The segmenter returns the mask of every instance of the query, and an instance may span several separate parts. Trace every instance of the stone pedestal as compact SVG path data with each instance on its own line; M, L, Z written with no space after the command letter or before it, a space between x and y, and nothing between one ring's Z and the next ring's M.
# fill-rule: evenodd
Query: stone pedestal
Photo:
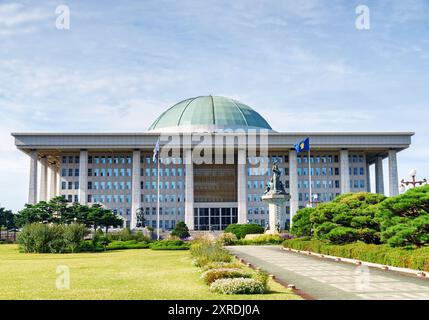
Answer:
M266 232L266 234L278 234L280 230L284 229L286 218L285 202L290 199L290 196L286 194L279 194L269 193L262 196L262 200L268 203L269 207L269 228Z

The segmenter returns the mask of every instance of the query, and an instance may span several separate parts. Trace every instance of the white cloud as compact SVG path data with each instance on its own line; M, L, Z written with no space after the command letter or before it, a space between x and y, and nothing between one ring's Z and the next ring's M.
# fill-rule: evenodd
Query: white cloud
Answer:
M34 33L50 18L54 22L55 17L52 12L49 12L46 8L25 6L18 3L8 3L4 4L0 4L0 36L10 36Z

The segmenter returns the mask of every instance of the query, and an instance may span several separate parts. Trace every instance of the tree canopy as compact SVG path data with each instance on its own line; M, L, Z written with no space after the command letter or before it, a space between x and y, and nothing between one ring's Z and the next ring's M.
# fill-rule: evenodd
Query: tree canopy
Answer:
M411 189L405 193L395 197L386 199L380 206L378 214L378 220L380 223L382 241L389 243L392 246L404 246L409 245L422 246L429 243L429 185Z
M101 205L97 204L90 206L84 205L77 203L69 204L64 197L56 197L48 201L41 201L35 204L26 204L24 209L23 209L16 214L15 219L17 225L21 227L33 223L58 223L69 224L73 222L84 224L87 228L92 227L96 229L100 227L108 229L110 227L119 227L123 225L123 220L115 215L110 209L103 208Z
M293 223L291 233L299 237L309 237L329 241L333 243L345 243L359 241L376 244L387 243L393 247L413 245L419 247L429 244L429 185L410 189L405 193L397 196L388 198L382 195L369 193L353 193L341 195L331 202L321 204L315 208L306 208L299 210L293 218Z

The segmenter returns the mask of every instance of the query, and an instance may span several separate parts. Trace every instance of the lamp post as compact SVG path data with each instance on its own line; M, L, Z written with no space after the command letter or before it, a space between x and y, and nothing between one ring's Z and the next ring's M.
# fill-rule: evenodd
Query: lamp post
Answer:
M400 192L403 193L406 189L406 187L410 185L412 187L410 188L415 188L416 186L423 185L427 184L427 179L420 180L416 180L416 169L412 169L409 174L410 174L411 178L411 181L405 181L403 178L401 181Z

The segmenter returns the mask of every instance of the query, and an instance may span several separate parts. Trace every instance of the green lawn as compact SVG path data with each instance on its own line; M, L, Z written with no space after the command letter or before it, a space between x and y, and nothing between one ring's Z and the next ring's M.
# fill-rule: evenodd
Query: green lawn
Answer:
M199 277L200 273L198 269L192 265L189 251L153 251L148 249L138 250L111 251L100 253L58 254L29 254L19 253L16 245L0 245L0 299L301 299L275 282L270 282L271 293L263 295L222 295L210 293L207 287ZM60 265L68 266L70 271L70 289L57 289L55 285L57 276L56 268Z

